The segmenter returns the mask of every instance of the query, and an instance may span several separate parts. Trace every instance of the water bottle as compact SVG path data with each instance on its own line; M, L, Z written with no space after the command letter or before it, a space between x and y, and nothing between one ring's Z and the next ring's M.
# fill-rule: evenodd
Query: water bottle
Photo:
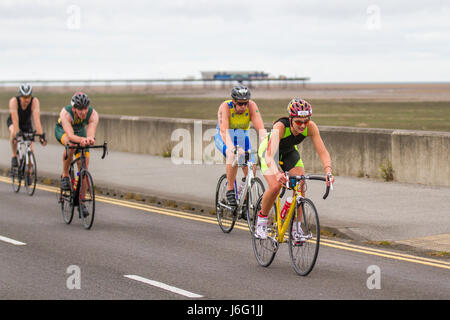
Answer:
M241 193L245 186L245 176L242 180L241 184L238 186L238 197L240 197Z
M72 184L74 188L74 190L76 189L79 181L79 172L77 172L77 174L76 179L75 177L72 181Z
M282 220L284 220L291 204L293 200L293 198L292 197L288 197L286 200L284 205L280 214Z

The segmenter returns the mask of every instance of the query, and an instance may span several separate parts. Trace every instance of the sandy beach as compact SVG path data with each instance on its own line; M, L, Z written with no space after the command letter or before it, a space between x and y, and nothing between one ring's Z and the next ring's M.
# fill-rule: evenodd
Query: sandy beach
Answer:
M416 83L412 84L402 83L381 83L321 84L309 83L303 84L270 84L262 82L249 83L253 99L288 99L294 97L301 97L307 99L337 99L341 100L356 99L384 101L450 101L450 83ZM199 84L185 83L176 85L172 84L133 84L117 86L113 85L95 85L89 82L75 86L71 85L61 86L43 86L35 85L34 92L66 92L71 93L77 90L81 90L90 93L100 92L105 93L148 93L173 96L198 97L227 97L231 87L236 83L210 84L212 83ZM15 91L16 87L0 87L0 91Z

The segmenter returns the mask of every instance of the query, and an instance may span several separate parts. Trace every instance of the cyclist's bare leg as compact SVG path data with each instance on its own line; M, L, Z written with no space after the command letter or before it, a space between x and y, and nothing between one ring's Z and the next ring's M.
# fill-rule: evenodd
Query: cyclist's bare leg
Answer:
M264 176L268 184L268 188L265 191L263 195L261 206L261 215L263 216L267 216L275 201L280 191L281 187L281 185L276 178L276 175L269 173L265 174L264 175ZM269 169L268 172L270 171Z
M10 125L8 129L9 129L10 133L10 142L12 153L12 157L14 157L16 156L17 148L17 141L14 141L15 136L14 133L14 126L12 125Z
M234 182L236 178L238 170L238 166L234 167L230 164L227 164L226 167L226 171L227 179L228 183L227 190L233 190L234 188ZM248 167L242 167L242 170L245 177L247 176L248 172ZM254 176L256 172L255 168L254 167Z
M226 149L226 173L228 185L227 186L227 190L233 190L234 188L234 182L236 178L238 170L238 166L233 167L232 165L236 156L233 153L230 149Z
M226 167L226 171L227 179L228 183L227 190L233 190L234 188L234 182L236 178L238 170L238 166L234 167L230 164L227 164Z
M67 159L65 159L66 155L66 151L64 149L62 158L63 162L63 168L62 177L69 177L69 170L70 164L73 158L74 152L76 150L72 149L69 149L68 151L69 155L68 155ZM66 135L63 139L64 146L65 145L68 143L68 138Z
M73 158L74 152L73 148L72 150L71 148L68 153L69 154L66 161L65 156L65 152L64 150L62 158L63 162L63 168L62 177L69 177L69 170L70 164Z

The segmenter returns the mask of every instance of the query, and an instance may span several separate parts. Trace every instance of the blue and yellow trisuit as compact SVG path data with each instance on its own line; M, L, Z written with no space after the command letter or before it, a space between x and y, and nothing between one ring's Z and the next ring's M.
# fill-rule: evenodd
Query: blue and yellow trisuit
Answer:
M236 113L235 107L231 99L224 102L228 105L230 112L229 127L228 131L234 146L238 145L246 151L251 151L251 145L249 137L250 119L249 109L248 105L244 113L240 114ZM219 149L222 154L226 157L226 151L227 147L221 136L219 122L216 127L217 131L214 138L216 147ZM255 162L253 154L250 159Z

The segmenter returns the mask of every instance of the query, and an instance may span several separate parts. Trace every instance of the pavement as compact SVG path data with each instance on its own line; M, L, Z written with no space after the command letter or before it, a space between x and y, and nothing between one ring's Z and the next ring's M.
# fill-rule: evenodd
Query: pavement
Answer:
M319 212L321 228L329 231L337 236L358 242L373 243L389 243L394 248L427 252L429 251L450 253L450 187L444 187L388 182L382 180L341 176L337 176L334 189L326 200L321 199L326 187L322 182L312 181L308 183L307 197L313 200ZM218 178L225 172L225 166L221 164L175 164L171 158L112 151L102 161L100 149L91 151L90 164L89 168L99 193L120 198L173 207L205 215L214 214L215 191ZM59 179L62 169L62 146L49 144L45 148L36 142L35 147L39 180L42 183L59 185ZM5 176L10 165L10 150L9 141L0 138L0 148L2 156L0 160L0 170ZM256 175L264 179L259 171Z

